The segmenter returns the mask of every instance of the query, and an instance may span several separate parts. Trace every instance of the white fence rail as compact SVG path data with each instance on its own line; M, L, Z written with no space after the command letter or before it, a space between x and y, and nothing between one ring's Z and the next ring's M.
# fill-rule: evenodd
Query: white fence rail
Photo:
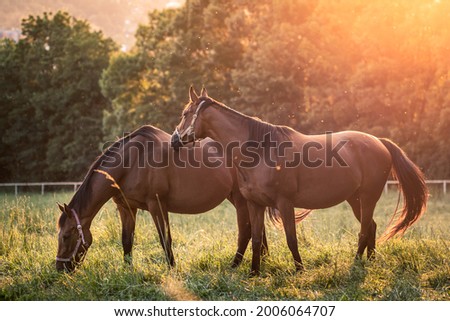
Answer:
M19 187L37 186L41 186L41 194L44 195L46 186L73 186L74 193L83 182L37 182L35 183L0 183L0 187L14 187L15 195L18 195L19 191ZM442 190L444 194L447 194L447 185L450 184L450 180L426 180L426 184L431 185L442 185ZM397 185L399 181L388 180L384 188L384 192L388 194L389 185Z
M426 180L426 184L429 185L442 185L443 194L447 194L447 184L450 184L450 180ZM394 180L388 180L385 185L384 190L387 194L389 185L397 185L398 183L398 181Z
M83 183L81 182L34 182L32 183L2 183L1 182L0 187L14 187L15 195L17 196L19 192L19 187L40 186L41 188L41 194L44 195L46 186L73 186L74 193L76 191L78 187Z

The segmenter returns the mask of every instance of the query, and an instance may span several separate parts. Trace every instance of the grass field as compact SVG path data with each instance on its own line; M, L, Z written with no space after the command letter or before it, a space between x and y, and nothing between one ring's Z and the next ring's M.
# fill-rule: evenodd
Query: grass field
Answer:
M193 216L171 214L171 224L177 267L171 270L167 267L153 223L148 212L138 212L133 267L126 265L122 261L121 228L117 212L111 203L107 204L94 219L92 230L94 241L83 265L73 274L56 273L54 266L57 244L56 222L59 215L55 202L68 202L72 194L56 193L43 196L32 194L16 197L12 195L0 195L1 208L0 213L1 234L0 255L0 300L276 300L450 300L450 195L431 196L426 215L412 227L402 239L395 239L378 245L376 260L353 262L359 227L346 203L330 209L314 211L297 229L300 251L307 271L295 274L292 257L285 242L284 233L266 222L270 251L270 256L263 261L261 277L249 278L251 250L247 250L243 264L235 270L230 267L236 249L237 232L234 208L227 201L209 213ZM398 195L393 192L380 199L375 216L381 234L395 208Z

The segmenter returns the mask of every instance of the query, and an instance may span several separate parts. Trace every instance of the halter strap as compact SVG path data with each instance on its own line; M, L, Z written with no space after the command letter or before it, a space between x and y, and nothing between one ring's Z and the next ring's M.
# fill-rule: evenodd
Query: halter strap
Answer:
M184 130L183 131L180 135L183 136L187 133L185 132L191 131L189 130L194 130L195 121L197 120L198 114L200 112L200 108L202 108L203 104L207 101L205 100L204 100L198 104L197 109L195 111L194 116L192 116L191 125L190 123L189 127Z
M175 131L178 135L180 138L187 134L189 135L194 130L194 126L200 110L203 105L206 101L207 100L202 100L204 101L200 102L196 109L196 110L191 121L191 124L182 132L180 133L178 130L178 126L175 130ZM181 139L180 140L182 143Z
M76 226L79 235L78 238L76 245L72 254L69 258L64 258L56 257L56 261L63 262L70 262L75 259L77 253L81 245L86 246L87 246L87 242L85 240L84 234L82 228L81 222L78 215L74 209L70 209L75 219L77 226Z

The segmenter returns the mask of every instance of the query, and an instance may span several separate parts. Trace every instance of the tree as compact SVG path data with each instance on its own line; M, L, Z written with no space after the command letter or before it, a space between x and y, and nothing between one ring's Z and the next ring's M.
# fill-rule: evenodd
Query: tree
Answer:
M148 24L139 28L136 35L136 45L130 53L118 53L112 57L109 67L103 73L100 82L103 94L112 102L112 110L105 110L103 120L103 129L106 139L111 139L133 130L137 127L150 123L155 126L168 130L174 125L175 114L171 100L171 93L172 81L169 76L171 54L173 46L172 38L174 31L172 24L177 10L166 10L149 12L149 20Z
M254 1L188 0L180 10L152 12L149 16L149 22L138 29L136 46L133 51L116 57L104 76L103 91L112 101L114 111L105 113L105 127L110 133L121 134L123 129L146 123L150 123L170 131L178 120L182 104L187 101L187 88L191 85L206 85L210 95L244 112L274 123L289 125L307 134L320 134L327 131L358 130L393 139L432 177L448 177L450 156L446 142L448 138L448 99L450 31L447 13L450 9L450 1L410 0L387 1L268 0Z
M10 120L8 116L9 111L15 108L17 104L17 92L19 91L18 82L19 84L18 73L19 68L15 54L15 44L10 40L5 40L0 43L0 70L2 71L0 74L0 137L0 177L3 182L12 176L11 168L14 163L14 159L10 156L13 154L13 146L4 143L3 138L7 137Z
M54 15L46 13L36 17L31 16L22 23L23 38L15 45L10 46L8 50L15 58L15 65L21 67L13 71L18 80L16 89L10 94L2 90L0 96L4 97L10 95L13 102L7 106L8 129L2 140L13 152L5 158L2 154L2 162L8 162L8 168L15 180L58 180L81 178L88 165L95 158L102 135L101 127L103 110L108 107L108 101L102 96L98 82L102 70L108 66L110 52L116 47L112 41L104 38L101 32L92 32L88 23L71 17L67 13L59 12Z
M209 91L220 99L227 99L235 95L235 88L232 81L231 72L241 57L242 46L235 27L238 22L234 18L241 7L224 0L195 1L187 1L183 8L176 10L152 11L149 15L149 20L147 24L140 26L136 34L136 45L130 53L116 55L111 61L110 67L103 74L101 84L104 95L112 101L112 111L106 111L104 117L104 131L109 139L129 131L140 125L151 124L168 131L172 130L177 121L180 108L187 98L187 89L190 84L208 84Z

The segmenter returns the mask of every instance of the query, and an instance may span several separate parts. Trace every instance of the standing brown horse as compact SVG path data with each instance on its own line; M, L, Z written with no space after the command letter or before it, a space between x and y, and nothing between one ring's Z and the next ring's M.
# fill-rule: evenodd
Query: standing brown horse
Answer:
M219 162L220 166L208 166L204 160L205 154L209 161L221 160L222 156L211 151L208 146L211 141L207 141L192 149L185 149L175 152L170 147L170 135L152 126L144 126L110 146L91 166L82 184L68 205L59 205L62 212L59 221L58 249L55 267L59 270L72 271L83 259L92 241L92 235L90 231L91 222L102 206L112 197L117 205L122 223L122 240L125 261L130 261L134 236L137 209L142 209L150 212L156 226L168 263L173 266L172 240L168 218L168 212L191 214L203 213L219 205L227 197L236 208L238 225L238 248L232 266L239 266L251 236L247 204L238 189L235 170L225 167L225 162ZM264 234L264 243L267 250L267 241Z
M385 234L386 238L405 232L424 212L428 195L422 172L405 154L400 148L391 141L360 132L347 131L324 135L305 135L285 126L276 126L245 115L225 106L209 97L204 89L199 98L191 86L190 93L190 101L183 111L183 116L172 137L172 147L178 147L199 138L209 137L219 142L227 149L231 146L235 147L233 156L234 164L238 170L238 181L241 192L247 200L250 216L253 252L252 265L252 274L260 273L260 253L264 222L264 207L272 207L279 211L271 211L273 217L281 218L285 232L288 246L293 256L296 269L302 270L303 266L298 249L295 223L305 215L296 217L294 207L309 209L327 208L346 201L351 205L354 215L361 224L357 253L357 257L361 257L366 247L369 258L375 253L376 225L373 219L374 208L380 197L390 172L398 178L404 201L404 206L396 222Z

